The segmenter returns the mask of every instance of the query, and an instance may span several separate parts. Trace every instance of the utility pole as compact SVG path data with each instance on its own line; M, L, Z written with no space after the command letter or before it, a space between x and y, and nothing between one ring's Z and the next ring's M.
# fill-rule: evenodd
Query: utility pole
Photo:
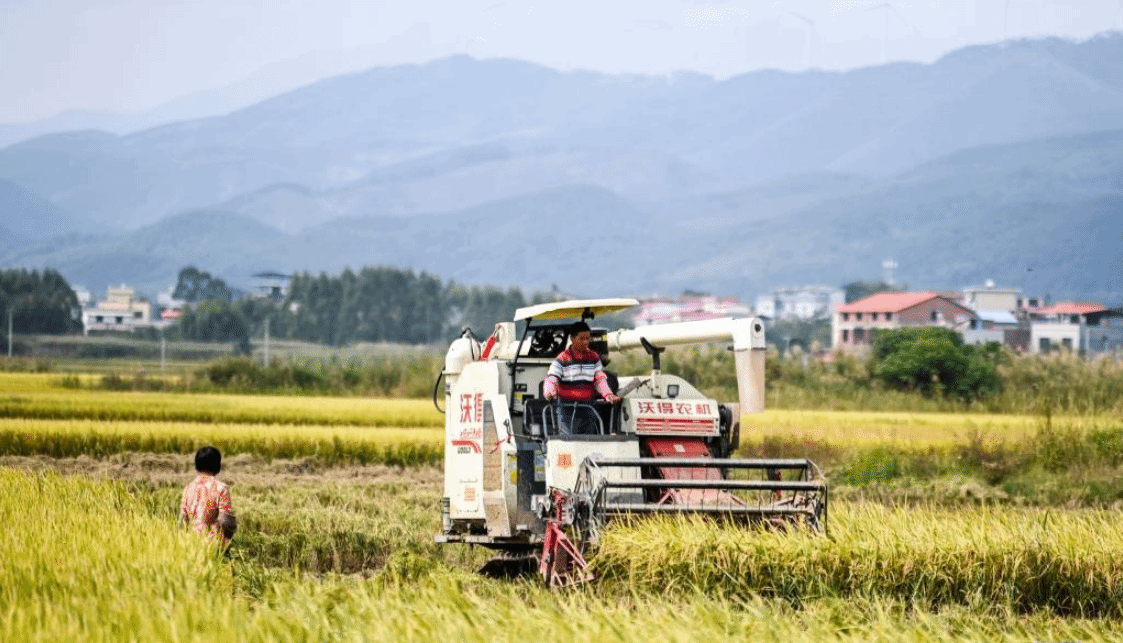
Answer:
M8 348L7 355L10 360L13 355L13 319L15 310L14 307L9 307L8 322L8 331L7 338Z
M166 371L166 338L161 330L161 342L160 365L160 369L161 375L164 375Z
M264 343L263 362L263 366L268 367L269 363L270 318L266 316L264 327Z

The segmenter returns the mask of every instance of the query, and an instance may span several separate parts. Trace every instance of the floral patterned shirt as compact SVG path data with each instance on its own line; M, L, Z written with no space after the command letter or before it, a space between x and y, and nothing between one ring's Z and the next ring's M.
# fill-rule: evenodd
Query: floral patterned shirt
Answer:
M180 515L188 521L194 531L220 537L222 533L218 523L219 513L233 514L230 494L227 485L208 473L199 473L195 480L188 484L183 493Z

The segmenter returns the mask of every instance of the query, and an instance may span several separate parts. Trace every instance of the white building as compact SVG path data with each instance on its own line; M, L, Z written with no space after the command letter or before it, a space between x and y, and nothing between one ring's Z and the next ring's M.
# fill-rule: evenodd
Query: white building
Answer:
M1015 350L1026 350L1025 341L1020 341L1025 331L1021 327L1018 318L1012 310L1002 309L995 310L975 309L976 318L971 320L966 328L960 331L965 344L985 344L989 342L995 342L1006 345Z
M988 279L983 286L968 287L963 289L964 299L962 303L969 308L978 311L1001 311L1012 312L1021 307L1022 299L1020 290L1013 288L998 288L993 280Z
M804 286L775 289L771 294L759 296L755 302L756 315L773 319L812 319L818 317L827 317L834 308L843 304L845 300L845 294L842 289L826 286Z
M1036 354L1049 352L1056 349L1094 353L1117 351L1123 344L1123 332L1118 323L1118 315L1098 304L1085 302L1060 302L1046 308L1040 308L1031 314L1030 335L1030 351Z
M84 309L89 307L92 300L92 296L88 289L81 285L72 287L74 291L80 308Z
M82 314L84 327L84 332L95 331L132 331L141 327L148 327L152 325L152 304L137 295L134 289L122 284L121 286L107 288L107 298L99 302L92 308L84 309Z
M726 298L710 296L687 296L680 299L660 298L643 302L634 316L634 325L639 326L711 319L727 317L740 318L752 316L752 310L734 298Z

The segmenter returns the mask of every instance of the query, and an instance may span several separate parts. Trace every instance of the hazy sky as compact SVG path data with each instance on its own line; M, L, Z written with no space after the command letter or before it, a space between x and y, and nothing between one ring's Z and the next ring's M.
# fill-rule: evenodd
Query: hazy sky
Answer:
M948 51L971 43L990 43L1010 38L1056 35L1079 39L1123 26L1123 0L958 0L895 2L856 0L417 0L333 0L0 0L0 122L32 120L75 108L136 112L194 92L238 84L252 78L276 88L290 88L322 77L374 66L424 61L462 52L479 58L508 57L538 62L556 68L658 74L691 69L722 78L757 69L846 69L895 60L932 61Z

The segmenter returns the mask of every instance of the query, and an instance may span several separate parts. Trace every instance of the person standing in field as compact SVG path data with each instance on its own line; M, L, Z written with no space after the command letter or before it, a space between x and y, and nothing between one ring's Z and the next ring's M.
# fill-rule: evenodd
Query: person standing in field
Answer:
M195 466L198 476L186 486L183 493L178 524L185 526L189 525L194 531L215 538L220 538L224 544L232 539L237 527L229 490L226 484L216 478L221 469L221 452L213 446L206 446L199 449L195 456Z

